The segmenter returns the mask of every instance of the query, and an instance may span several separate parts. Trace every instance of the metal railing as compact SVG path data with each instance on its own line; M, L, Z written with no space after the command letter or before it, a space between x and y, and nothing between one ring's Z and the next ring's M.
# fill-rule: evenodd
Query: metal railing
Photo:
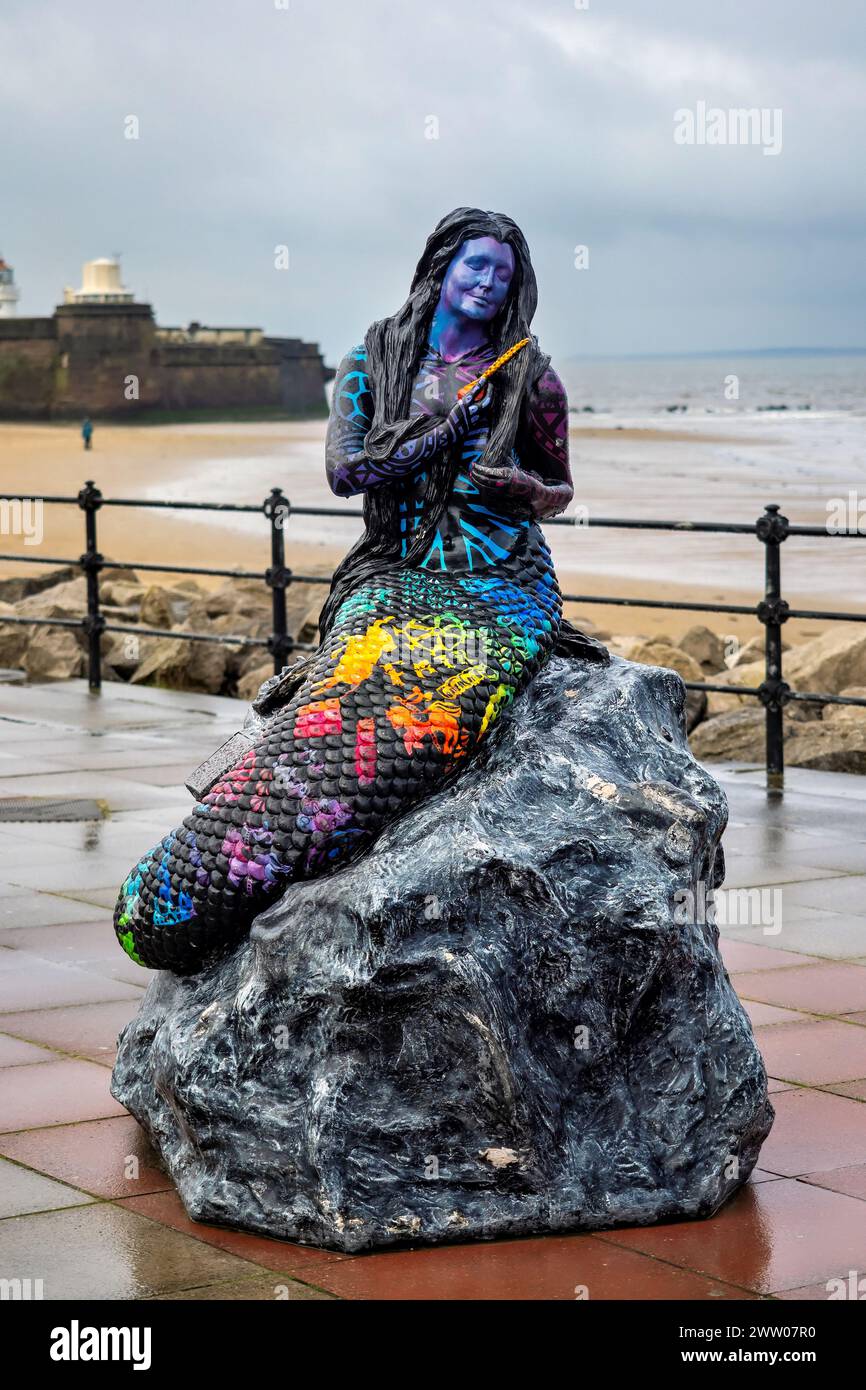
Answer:
M341 507L294 506L276 486L261 505L108 498L89 480L76 496L45 496L39 500L47 504L79 505L85 516L85 551L78 559L0 553L0 561L81 567L87 581L87 609L82 619L2 616L0 624L16 623L81 629L86 635L89 690L99 692L102 681L101 637L104 632L230 645L261 646L272 654L275 674L282 670L292 652L316 650L313 644L294 641L287 624L286 590L293 583L330 584L330 575L296 574L286 565L285 528L290 516L362 518L362 512ZM791 701L866 707L866 699L792 689L783 677L782 626L790 619L866 622L866 613L791 608L781 593L781 546L789 537L866 538L865 532L791 524L776 504L770 502L755 523L698 522L571 516L548 519L544 526L587 526L608 528L750 535L765 546L765 582L763 598L754 606L563 593L564 602L708 613L726 613L755 617L765 628L765 675L759 686L685 681L688 690L733 694L758 699L766 710L766 770L768 791L782 792L784 776L784 707ZM268 638L154 628L109 621L100 609L99 574L106 569L263 580L272 593L272 629ZM101 507L154 508L263 515L269 524L271 564L263 571L105 560L98 548L97 515ZM30 502L29 494L7 494L6 501Z

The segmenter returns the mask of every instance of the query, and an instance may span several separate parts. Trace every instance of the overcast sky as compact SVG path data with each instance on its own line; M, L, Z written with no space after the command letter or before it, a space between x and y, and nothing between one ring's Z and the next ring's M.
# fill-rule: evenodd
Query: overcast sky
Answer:
M861 0L591 0L584 11L571 0L499 0L481 5L452 0L289 0L183 0L117 4L117 0L3 0L0 12L0 252L15 266L23 314L49 314L66 284L79 285L82 261L120 251L127 285L154 305L159 323L257 324L271 332L319 340L331 362L402 301L426 235L441 215L461 203L505 211L520 223L530 243L541 289L536 331L555 356L773 346L863 346L866 341L866 177L866 8ZM768 157L759 145L680 145L674 141L674 112L709 107L782 109L782 152ZM289 270L274 268L274 247L289 247ZM589 247L588 269L573 266L578 244ZM139 139L124 138L129 115L139 121Z

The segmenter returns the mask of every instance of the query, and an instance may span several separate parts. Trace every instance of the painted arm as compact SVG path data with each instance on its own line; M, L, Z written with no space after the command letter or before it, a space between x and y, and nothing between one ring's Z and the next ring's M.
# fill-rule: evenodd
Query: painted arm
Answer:
M418 417L415 433L395 447L386 459L371 459L365 455L364 445L373 420L373 401L366 369L366 351L362 345L346 355L337 371L326 439L326 471L330 488L338 496L351 496L410 473L421 464L455 444L477 426L487 401L459 401L446 417Z
M568 407L566 393L556 372L549 366L533 388L518 438L519 458L515 455L511 464L495 468L487 468L482 465L473 466L471 476L481 487L518 508L525 508L535 519L546 519L565 510L574 494L568 456Z

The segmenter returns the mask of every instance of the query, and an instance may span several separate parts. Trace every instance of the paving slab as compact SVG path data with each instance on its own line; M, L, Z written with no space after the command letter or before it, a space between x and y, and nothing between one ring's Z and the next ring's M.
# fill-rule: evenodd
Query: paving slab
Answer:
M0 1015L0 1031L48 1047L65 1054L84 1058L109 1067L113 1067L119 1033L136 1014L140 1005L141 993L126 1000L20 1012Z
M126 1198L168 1190L179 1204L170 1179L160 1166L158 1158L142 1130L131 1116L122 1111L116 1117L36 1128L0 1135L0 1153L31 1169L48 1175L94 1196L105 1198Z
M56 893L47 893L23 890L23 894L12 897L0 897L0 934L7 927L18 928L30 925L50 926L67 923L91 921L98 915L93 905ZM107 912L101 905L97 905L102 911Z
M808 1087L795 1086L773 1096L772 1102L776 1113L774 1125L761 1150L760 1161L763 1169L789 1177L856 1165L866 1160L866 1106L855 1099Z
M4 1159L0 1159L0 1221L9 1217L89 1204L94 1200L91 1196Z
M0 1276L7 1278L42 1278L45 1300L129 1300L235 1279L262 1275L260 1267L112 1204L99 1203L69 1210L11 1218L0 1222Z
M110 1070L92 1061L65 1059L0 1070L0 1132L6 1132L125 1114L124 1110L111 1096L109 1090Z
M774 969L737 973L736 988L741 997L793 1010L802 1009L815 1014L842 1015L866 1009L866 967L849 963L824 962L819 964L806 964L781 971Z
M0 1035L0 1069L8 1067L27 1065L39 1062L58 1060L56 1054L49 1050L23 1041L15 1037L7 1035Z
M851 1268L862 1268L866 1239L866 1202L810 1184L790 1180L747 1185L709 1221L684 1222L674 1225L632 1229L606 1234L604 1240L758 1293L768 1295L840 1277Z
M0 1013L10 1020L14 1015L39 1009L53 1010L63 1006L104 1003L125 1000L140 1002L141 995L138 987L73 966L56 963L25 951L12 951L12 963L6 966L4 952L4 968L0 969ZM8 1026L0 1031L13 1031Z
M754 1030L768 1073L777 1078L803 1085L828 1085L832 1083L857 1080L866 1074L866 1028L839 1020L818 1019L805 1023L793 1022L775 1026L757 1025Z
M448 1246L373 1254L323 1266L310 1276L318 1286L344 1298L386 1301L488 1301L519 1300L536 1301L681 1300L714 1302L754 1298L752 1290L692 1270L674 1262L653 1258L594 1236L580 1235Z

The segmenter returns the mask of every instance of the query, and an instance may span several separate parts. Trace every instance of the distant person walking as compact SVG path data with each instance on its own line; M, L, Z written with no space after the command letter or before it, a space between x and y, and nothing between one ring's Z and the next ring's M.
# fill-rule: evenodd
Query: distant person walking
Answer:
M93 432L93 424L88 416L83 422L81 430L85 450L90 451Z

